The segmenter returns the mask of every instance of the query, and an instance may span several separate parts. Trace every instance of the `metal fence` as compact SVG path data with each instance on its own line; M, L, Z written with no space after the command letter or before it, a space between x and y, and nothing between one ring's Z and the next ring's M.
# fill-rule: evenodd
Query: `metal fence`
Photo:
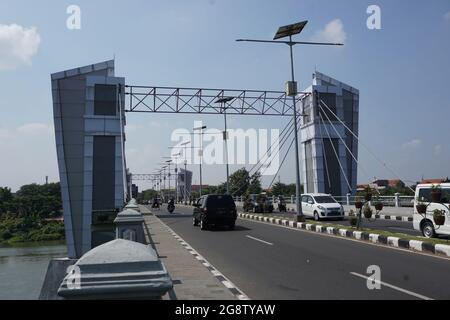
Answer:
M384 206L389 207L414 207L414 196L407 196L395 195L393 196L379 196L378 201L382 202ZM346 196L334 196L333 198L338 202L343 205L354 205L357 198L361 198L354 196L348 195ZM287 204L295 204L295 196L283 196ZM238 197L234 197L235 202L243 202L246 197L240 196L236 196ZM272 198L274 202L279 196L274 196L270 198Z

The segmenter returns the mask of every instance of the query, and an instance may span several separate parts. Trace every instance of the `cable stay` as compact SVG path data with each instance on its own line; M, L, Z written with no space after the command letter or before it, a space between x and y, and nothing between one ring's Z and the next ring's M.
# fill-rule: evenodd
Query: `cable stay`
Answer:
M346 174L342 166L342 164L339 158L339 155L336 150L330 135L328 130L324 123L322 116L319 111L319 116L321 121L324 126L326 132L332 147L337 160L344 177L345 180L349 188L349 192L353 191L352 190L351 184L349 182Z
M326 170L327 178L328 182L329 190L331 189L331 181L329 173L328 164L326 160L327 158L325 146L322 139L321 143L324 156L325 170ZM323 137L323 132L322 127L319 122L319 128L321 137Z
M323 100L320 100L322 103L328 110L345 128L347 130L351 133L366 150L379 162L392 174L397 178L397 179L402 180L400 176L395 173L394 170L387 166L387 164L377 157L374 152L371 151L370 148L361 141L358 135L357 135L333 112L327 105ZM411 191L415 192L416 191L409 186L408 187Z
M281 143L279 149L268 158L265 157L269 151L274 146L274 142L266 152L262 159L258 159L258 162L250 169L249 173L251 173L254 169L256 174L264 165L270 163L269 159L272 159L278 154L294 131L293 129L294 125L293 123L293 119L291 119L283 130L282 132ZM245 186L245 182L241 184L241 185L238 189L234 191L232 195L234 195L241 190ZM267 168L262 169L267 171ZM285 130L290 129L287 131Z
M272 186L275 180L283 165L295 141L295 138L293 138L286 152L280 165L269 186L268 187L269 190Z
M358 165L369 179L370 177L370 176L366 169L362 166L354 154L350 149L345 141L339 133L335 126L334 125L331 121L329 117L322 107L321 107L319 103L319 107L323 112L323 113L327 119L329 124L331 125L333 129L336 133L339 138L344 145L347 151L349 152L353 159Z

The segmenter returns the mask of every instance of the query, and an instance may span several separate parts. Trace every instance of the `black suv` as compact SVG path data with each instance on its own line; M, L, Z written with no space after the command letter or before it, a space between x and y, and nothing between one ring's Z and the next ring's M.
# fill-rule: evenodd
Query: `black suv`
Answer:
M197 227L200 223L200 228L204 231L209 225L220 226L227 226L231 229L234 229L237 216L236 206L233 199L230 195L204 195L194 204L193 217L193 225Z

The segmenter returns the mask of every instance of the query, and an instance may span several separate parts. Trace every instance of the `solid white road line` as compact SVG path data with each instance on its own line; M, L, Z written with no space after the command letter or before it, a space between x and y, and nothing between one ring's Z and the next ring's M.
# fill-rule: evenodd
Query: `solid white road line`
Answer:
M275 245L274 244L260 239L253 237L249 235L246 235L246 237L256 241L258 241L265 244L273 246L271 245Z
M414 292L404 289L398 287L375 279L370 278L370 281L373 281L382 285L401 292L415 297L424 300L435 300L433 299ZM350 272L350 274L351 274L358 277L363 278L367 280L369 279L369 277L355 272Z

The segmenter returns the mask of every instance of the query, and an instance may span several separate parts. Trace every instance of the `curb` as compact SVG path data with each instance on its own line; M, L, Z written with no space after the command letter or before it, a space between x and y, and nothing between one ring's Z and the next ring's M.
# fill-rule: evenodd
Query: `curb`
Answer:
M394 237L387 237L383 235L375 234L366 232L349 230L345 228L339 228L291 221L283 219L275 218L242 213L238 213L238 217L245 219L259 221L278 225L293 228L314 232L327 234L369 242L375 243L381 245L398 248L409 250L415 252L421 252L430 254L434 254L446 257L450 257L450 245L436 244L415 240L411 240Z
M392 220L406 222L411 222L413 221L413 217L402 216L388 215L376 215L374 216L378 219L385 220Z
M194 249L182 238L163 222L160 220L163 225L169 232L183 247L185 249L198 261L223 285L230 291L232 295L236 297L237 300L250 300L250 298L244 293L232 282L227 278L210 263Z

